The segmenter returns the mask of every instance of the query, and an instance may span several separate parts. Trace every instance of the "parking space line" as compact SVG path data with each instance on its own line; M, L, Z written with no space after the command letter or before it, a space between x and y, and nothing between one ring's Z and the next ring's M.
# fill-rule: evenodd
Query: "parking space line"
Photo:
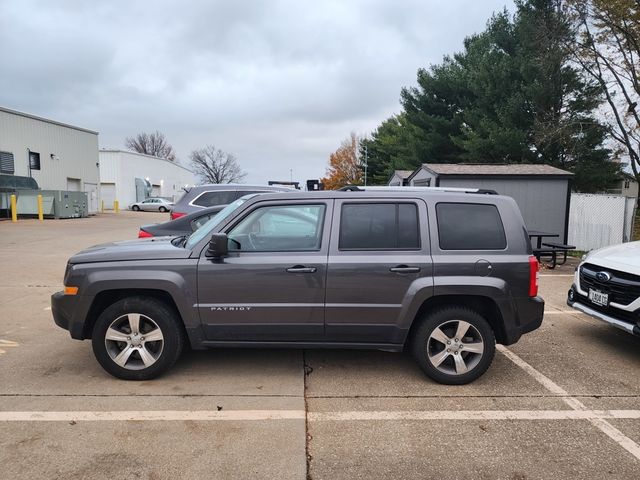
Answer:
M531 376L548 390L552 393L561 396L561 399L571 408L578 411L588 411L585 405L577 399L570 396L568 392L529 364L510 350L502 345L497 345L496 348L505 356ZM640 460L640 446L603 418L586 418L590 423L604 433L639 460Z
M276 420L305 420L305 410L271 410L183 411L169 410L167 411L6 411L0 412L0 421L5 422L47 421L54 422L85 421L183 421L187 420L198 421L253 421Z
M578 311L574 310L568 311L570 310L548 310L550 311L544 310L544 315L564 314L583 314L583 312Z
M508 411L496 410L456 410L452 411L358 411L336 412L313 412L308 414L311 421L356 421L395 420L534 420L538 421L553 420L578 420L601 419L640 419L640 410L512 410Z
M540 274L537 276L542 277L573 277L576 275L574 274Z
M565 410L481 410L375 411L309 412L308 417L309 421L349 421L448 420L464 421L475 420L518 420L537 421L562 420L640 419L640 410L606 410L569 409ZM55 422L136 421L257 421L280 420L305 420L305 410L276 410L180 411L170 410L168 411L8 411L0 412L0 422Z

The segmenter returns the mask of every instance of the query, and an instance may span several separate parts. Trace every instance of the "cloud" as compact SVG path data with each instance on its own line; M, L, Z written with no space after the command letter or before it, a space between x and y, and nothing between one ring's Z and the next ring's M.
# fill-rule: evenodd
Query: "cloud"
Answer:
M108 2L5 0L0 7L0 58L4 58L0 80L0 105L98 130L102 147L123 147L124 137L146 130L162 130L185 162L191 150L210 143L237 155L243 168L249 173L246 181L263 183L274 176L287 179L292 168L294 179L318 178L324 174L328 156L350 132L367 133L390 114L399 111L400 88L414 83L417 69L440 61L443 55L461 49L463 37L482 29L492 12L503 8L503 0L441 2L436 0L324 2L288 1L116 1Z

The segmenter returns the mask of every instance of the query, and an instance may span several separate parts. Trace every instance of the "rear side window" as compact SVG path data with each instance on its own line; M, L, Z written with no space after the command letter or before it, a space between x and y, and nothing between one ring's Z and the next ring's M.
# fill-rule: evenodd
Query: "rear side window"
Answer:
M339 250L412 250L420 248L417 205L411 203L360 203L356 204L346 204L342 206L340 225Z
M233 202L236 198L236 192L232 190L227 190L225 191L211 191L205 192L198 196L192 203L193 205L197 205L202 207L206 207L218 205L225 205Z
M506 238L504 228L496 205L464 203L437 203L436 208L440 250L502 250L506 248Z

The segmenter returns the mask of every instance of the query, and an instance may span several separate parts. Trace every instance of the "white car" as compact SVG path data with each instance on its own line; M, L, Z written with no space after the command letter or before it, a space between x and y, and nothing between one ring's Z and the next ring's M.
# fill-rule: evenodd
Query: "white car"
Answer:
M583 257L583 261L576 270L574 282L568 293L568 305L593 317L603 321L632 334L640 336L640 241L636 241L608 247L593 251Z
M161 198L149 198L143 201L134 203L129 206L130 210L137 211L143 210L144 211L152 211L167 212L171 210L174 204L165 199Z

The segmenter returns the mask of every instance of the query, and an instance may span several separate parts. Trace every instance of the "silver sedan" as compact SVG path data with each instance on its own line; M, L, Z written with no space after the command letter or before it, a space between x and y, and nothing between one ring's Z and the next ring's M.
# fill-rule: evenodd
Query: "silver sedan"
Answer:
M134 203L129 206L130 209L134 211L153 211L166 212L170 211L173 207L174 203L162 198L149 198L143 201Z

